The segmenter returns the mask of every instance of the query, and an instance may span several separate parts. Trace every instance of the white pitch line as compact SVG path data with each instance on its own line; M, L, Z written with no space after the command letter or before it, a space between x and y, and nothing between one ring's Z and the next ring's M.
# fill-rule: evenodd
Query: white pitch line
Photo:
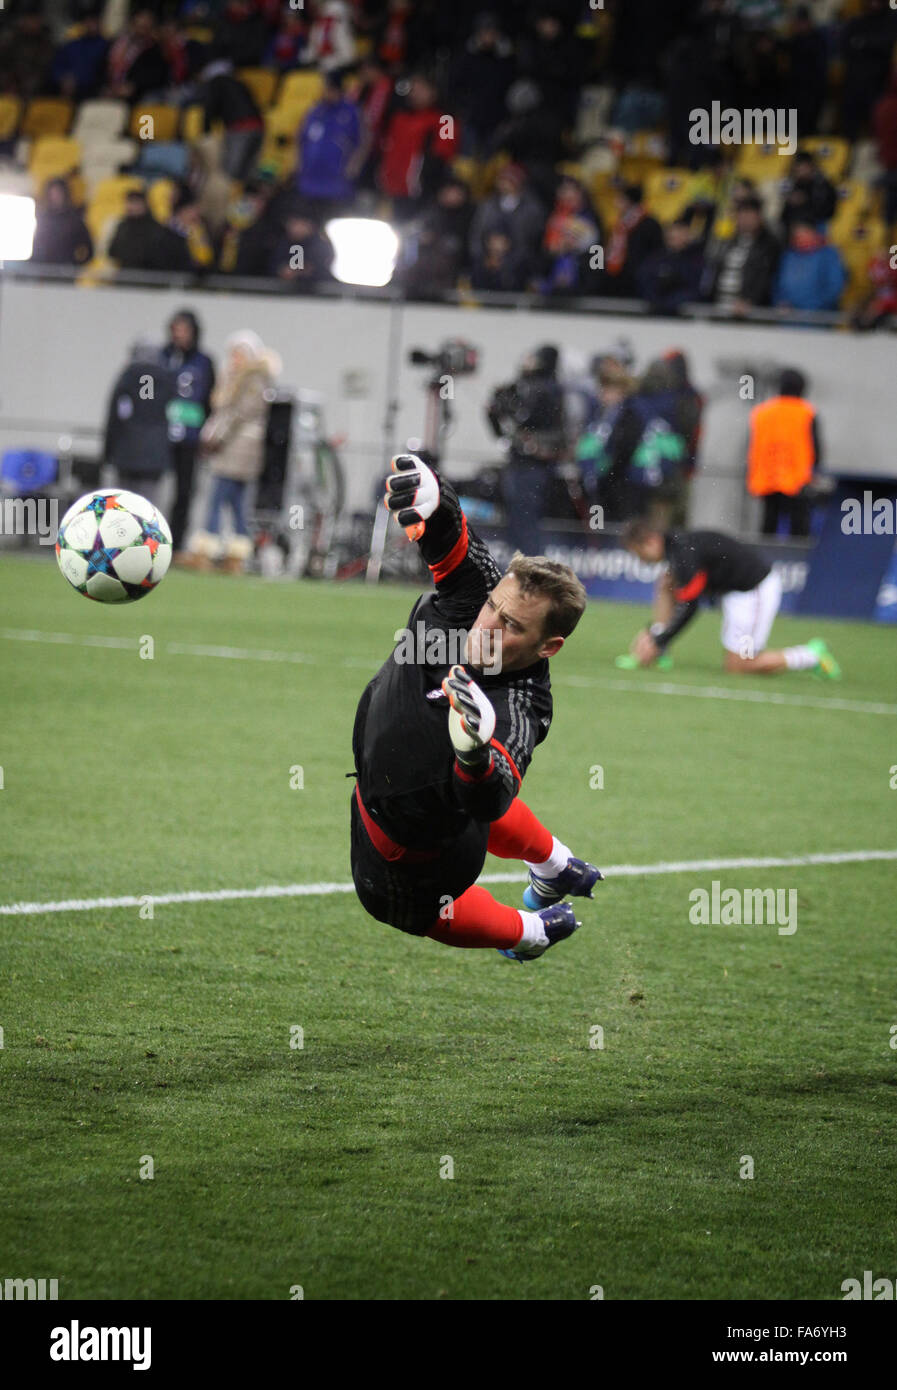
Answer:
M698 686L664 682L641 681L561 674L552 677L553 684L606 690L670 696L683 696L726 701L745 702L891 716L897 715L897 704L851 700L837 697L791 694L775 691L740 690L713 686ZM167 654L274 663L321 665L336 665L375 672L382 658L370 659L343 657L335 662L321 663L317 657L307 654L278 650L167 642L163 649ZM140 640L133 638L94 636L0 628L0 639L41 643L110 647L137 650Z
M796 695L773 691L740 690L710 686L692 686L666 682L642 682L561 675L552 677L552 683L575 686L651 694L688 696L700 698L828 709L858 713L897 715L897 704L848 700L835 697Z
M113 898L76 899L39 903L16 903L0 906L0 915L12 916L81 911L143 906L150 901L154 905L331 895L355 892L353 883L320 882L307 884L273 885L249 889L196 890L155 895L151 894ZM632 877L720 871L737 869L786 868L897 860L897 850L858 850L789 857L749 857L665 862L637 865L613 865L603 871L607 878ZM518 873L485 874L476 881L480 884L515 883L525 881L526 875Z

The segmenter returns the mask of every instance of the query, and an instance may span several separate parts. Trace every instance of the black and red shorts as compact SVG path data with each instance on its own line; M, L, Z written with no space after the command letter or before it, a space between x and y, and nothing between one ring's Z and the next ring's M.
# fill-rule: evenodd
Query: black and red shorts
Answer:
M359 900L371 916L409 934L424 935L439 921L439 915L447 900L457 898L476 882L484 866L490 823L470 820L462 834L437 851L427 852L403 850L379 834L380 848L376 847L365 825L356 788L351 800L351 863L353 879Z

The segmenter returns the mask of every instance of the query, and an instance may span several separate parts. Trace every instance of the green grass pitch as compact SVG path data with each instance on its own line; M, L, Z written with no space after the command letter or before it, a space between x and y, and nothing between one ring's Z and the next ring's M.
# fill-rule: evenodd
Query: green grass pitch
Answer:
M606 1299L840 1299L843 1279L897 1275L891 1215L897 1163L897 956L894 861L610 876L573 939L531 966L410 938L367 918L352 893L154 905L0 916L0 1276L59 1278L61 1299L288 1299L298 1284L308 1299L589 1299L600 1285ZM1 560L0 905L348 881L351 727L357 698L411 609L414 591L173 574L146 601L119 609L84 602L67 587L50 558ZM553 667L556 720L525 781L524 798L558 835L601 866L897 848L891 770L897 756L893 631L871 626L779 618L775 640L826 635L845 670L839 686L802 676L738 678L721 673L717 614L704 614L676 647L673 673L618 673L612 664L644 615L630 607L594 603ZM689 892L717 878L724 887L796 889L799 927L692 925ZM782 702L650 693L660 685L788 697ZM517 904L521 885L501 883L495 893Z

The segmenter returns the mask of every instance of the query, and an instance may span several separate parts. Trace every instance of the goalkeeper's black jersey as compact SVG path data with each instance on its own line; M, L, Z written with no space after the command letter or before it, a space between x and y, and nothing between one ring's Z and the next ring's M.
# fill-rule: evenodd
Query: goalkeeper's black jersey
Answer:
M651 628L656 643L662 648L693 618L703 597L711 600L733 591L749 591L761 583L770 572L770 565L750 547L725 534L709 529L684 532L670 532L665 537L665 553L669 566L676 606L671 621L661 629Z
M495 707L496 721L489 765L482 775L473 777L457 764L448 731L449 702L440 689L451 664L458 660L460 635L471 626L501 574L484 544L468 527L452 486L440 479L440 506L428 522L419 544L437 587L417 601L406 624L416 652L432 659L407 660L408 642L400 642L363 692L355 718L353 749L360 798L370 817L390 839L411 850L438 850L461 834L471 819L492 822L509 810L536 746L546 737L553 713L547 658L523 670L491 675L468 668Z

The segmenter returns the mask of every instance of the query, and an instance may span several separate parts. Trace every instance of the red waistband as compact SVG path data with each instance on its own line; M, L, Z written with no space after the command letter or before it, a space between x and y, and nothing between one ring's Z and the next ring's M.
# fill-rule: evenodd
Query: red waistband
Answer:
M356 800L365 829L374 847L381 856L389 861L421 862L438 858L438 851L428 851L408 849L390 838L373 820L362 802L358 785L356 782L355 792Z

